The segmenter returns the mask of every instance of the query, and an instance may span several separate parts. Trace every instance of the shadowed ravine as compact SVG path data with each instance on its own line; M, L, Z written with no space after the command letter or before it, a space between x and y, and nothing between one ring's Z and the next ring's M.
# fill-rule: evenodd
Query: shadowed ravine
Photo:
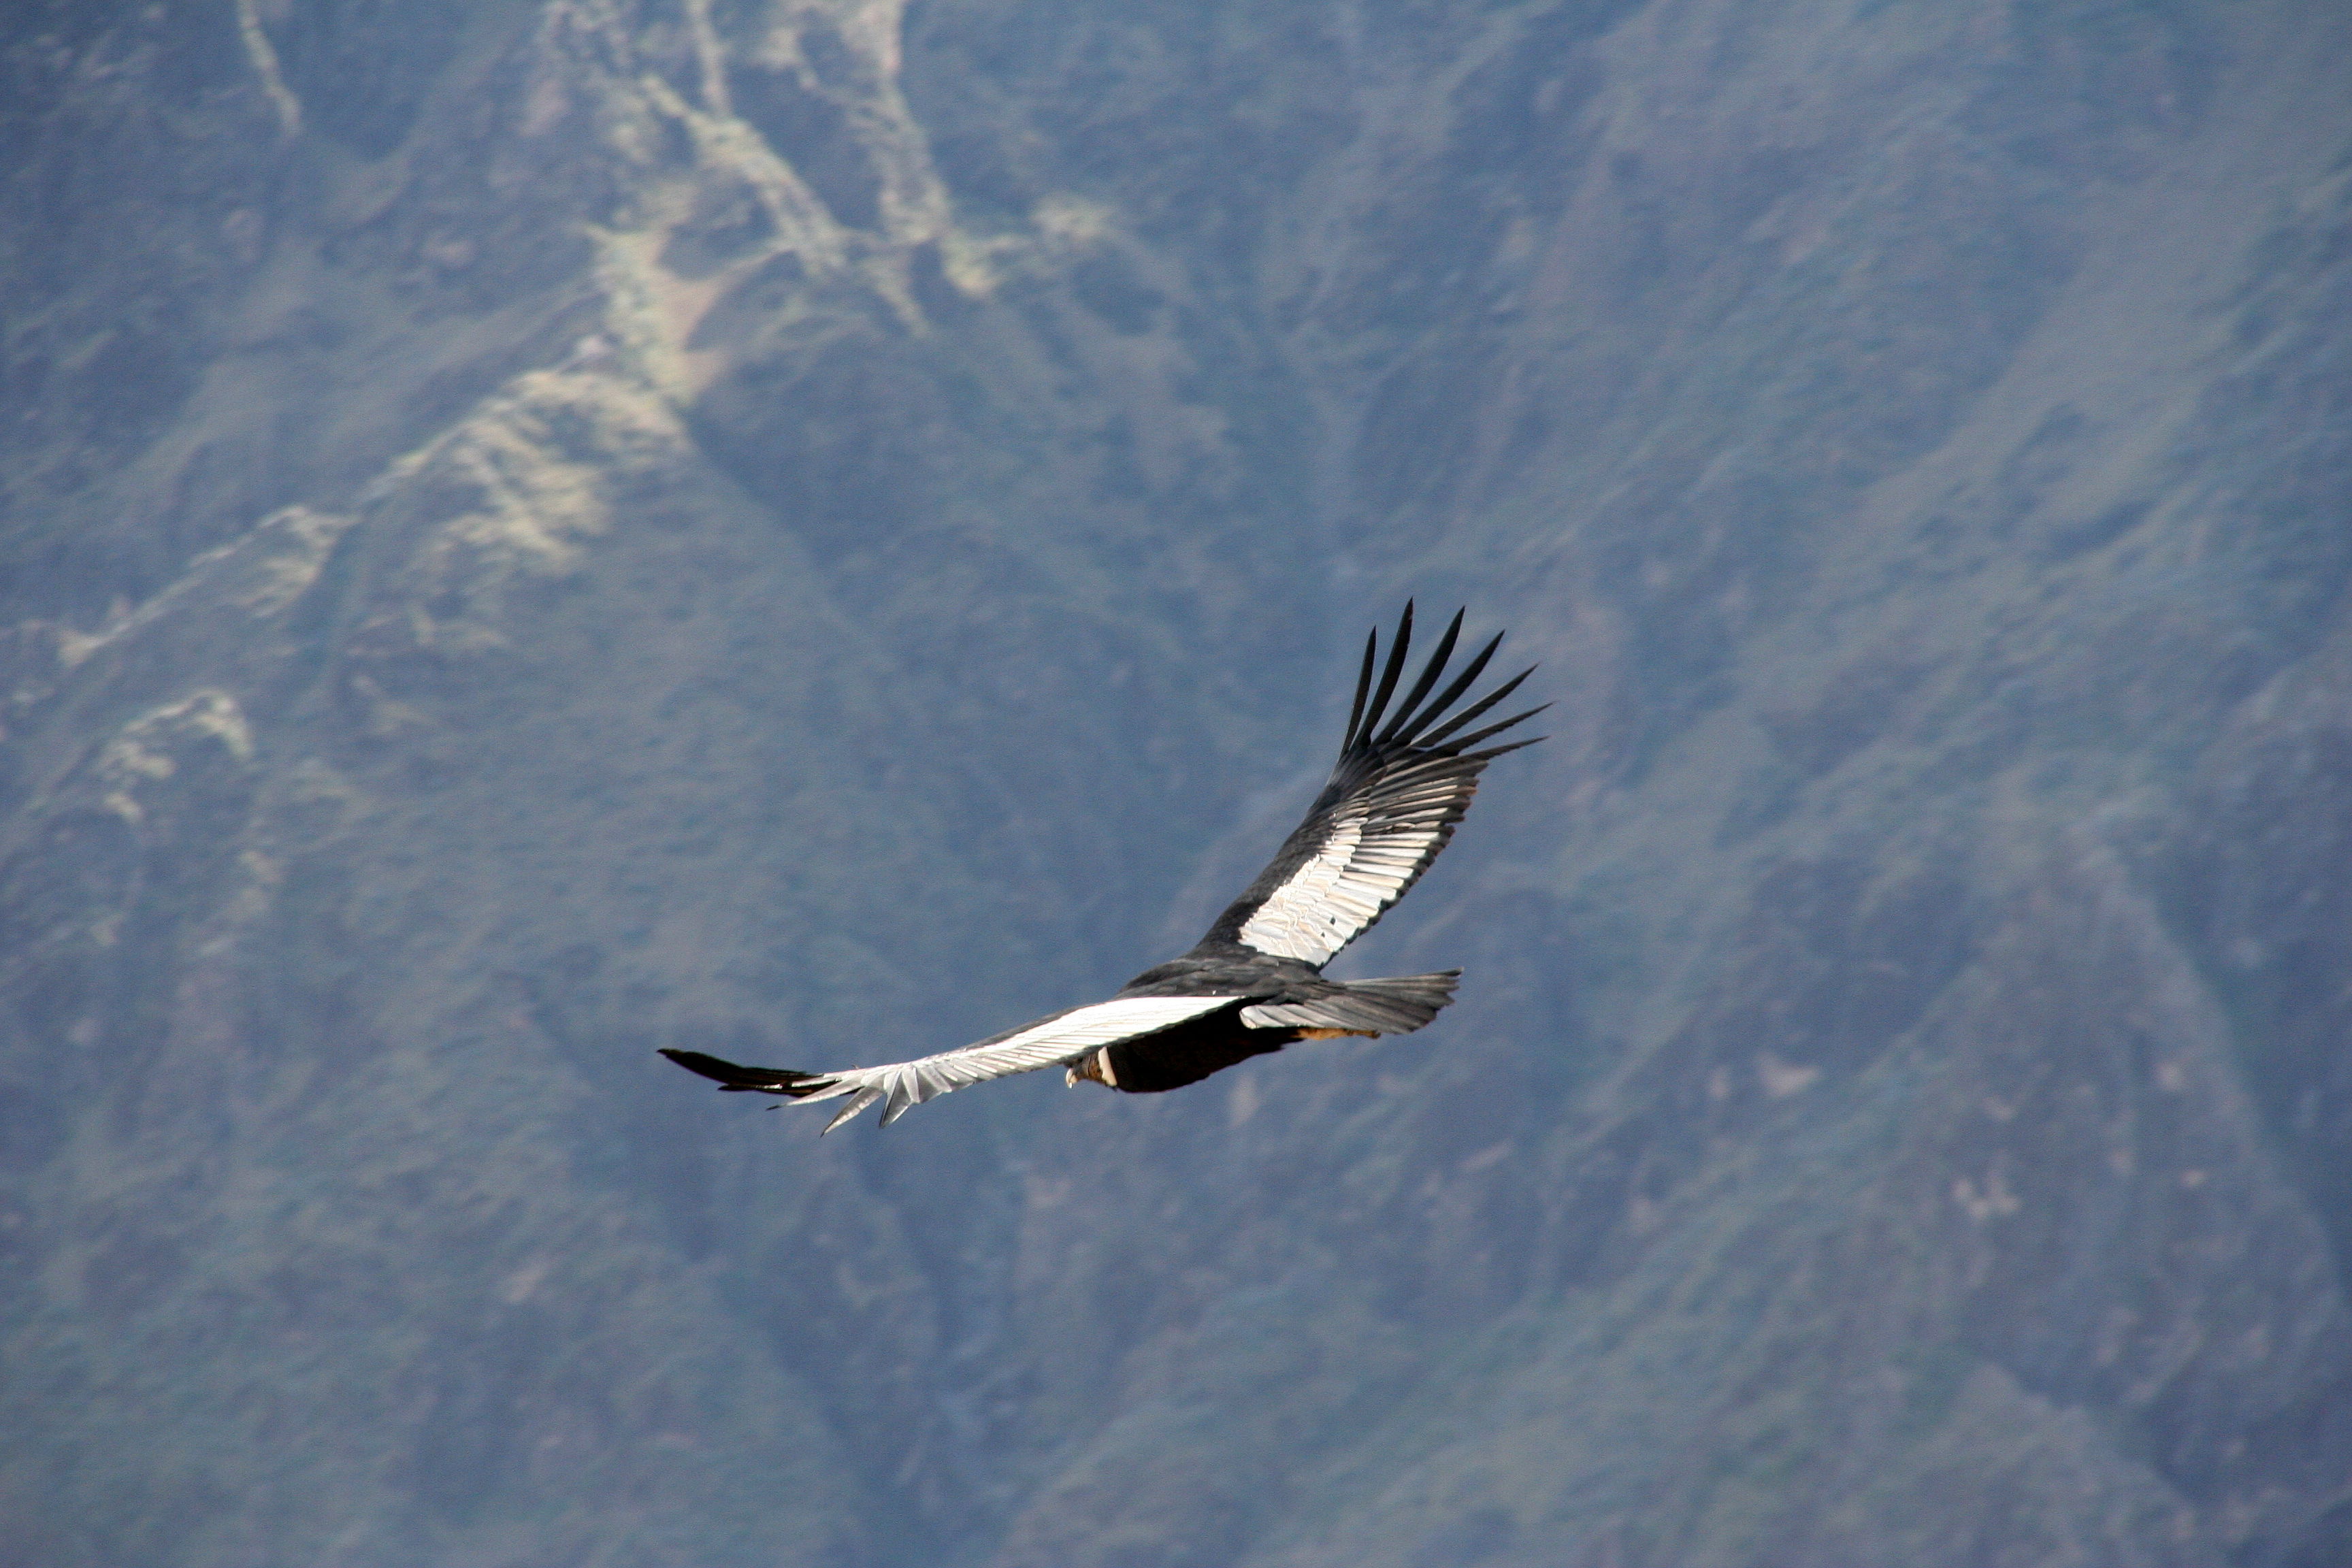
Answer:
M0 24L0 1563L44 1568L779 1563L1049 1568L1506 1568L2051 1563L2330 1568L2352 1552L2352 12L2321 0L1642 0L1508 5L804 0L46 0ZM1099 994L1196 937L1287 831L1330 765L1364 630L1414 595L1541 661L1549 744L1497 762L1453 849L1335 974L1467 971L1456 1005L1411 1037L1305 1043L1169 1096L1116 1096L1036 1073L830 1137L668 1068L656 1047L822 1069L935 1051Z

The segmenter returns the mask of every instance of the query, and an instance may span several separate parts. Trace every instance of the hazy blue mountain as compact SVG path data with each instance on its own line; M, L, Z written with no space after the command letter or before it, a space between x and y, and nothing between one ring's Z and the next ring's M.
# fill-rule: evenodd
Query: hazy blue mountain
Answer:
M956 1564L977 1568L1744 1568L2093 1564L2334 1568L2352 1557L2352 16L2330 0L1569 0L1549 4L929 0L26 0L0 37L0 1564L77 1568ZM1422 1035L1297 1047L1167 1098L1069 1091L1042 1073L817 1142L814 1115L710 1094L656 1046L813 1068L935 1050L1092 997L1186 944L1286 831L1329 763L1361 635L1412 595L1540 659L1553 739L1499 763L1455 848L1341 972L1467 967L1461 1003Z

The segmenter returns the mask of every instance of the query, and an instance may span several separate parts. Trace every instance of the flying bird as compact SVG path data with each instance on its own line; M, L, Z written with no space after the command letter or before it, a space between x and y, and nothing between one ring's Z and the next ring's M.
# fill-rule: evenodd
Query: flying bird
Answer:
M1297 1040L1407 1033L1427 1025L1452 999L1462 971L1350 981L1327 979L1321 970L1403 895L1446 846L1492 760L1545 737L1485 746L1549 704L1470 730L1532 674L1532 666L1456 711L1501 645L1499 632L1433 698L1455 649L1464 616L1458 611L1393 715L1389 707L1406 665L1413 610L1408 602L1374 687L1380 633L1370 634L1338 763L1307 816L1267 866L1188 953L1141 973L1110 999L1062 1011L958 1049L899 1063L816 1072L741 1066L698 1052L664 1048L660 1054L731 1091L765 1093L803 1102L843 1100L827 1133L878 1100L885 1127L915 1104L973 1084L1061 1065L1071 1085L1088 1081L1129 1093L1169 1091Z

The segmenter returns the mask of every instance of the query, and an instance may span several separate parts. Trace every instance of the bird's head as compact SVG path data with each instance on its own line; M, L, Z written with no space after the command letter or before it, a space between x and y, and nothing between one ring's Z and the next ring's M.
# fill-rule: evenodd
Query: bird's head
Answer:
M1115 1088L1117 1083L1108 1060L1108 1047L1095 1050L1066 1068L1066 1084L1073 1088L1084 1080Z

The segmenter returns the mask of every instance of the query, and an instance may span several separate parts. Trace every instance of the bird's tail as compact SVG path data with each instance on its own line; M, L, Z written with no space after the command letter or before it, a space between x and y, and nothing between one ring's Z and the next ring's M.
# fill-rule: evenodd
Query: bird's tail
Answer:
M1304 1029L1378 1035L1408 1033L1425 1026L1452 1001L1462 973L1459 969L1426 974L1330 983L1331 992L1305 1002L1253 1005L1243 1010L1242 1022L1251 1027L1290 1026Z
M834 1085L837 1080L825 1075L793 1070L743 1066L701 1053L665 1047L658 1052L684 1068L719 1082L722 1091L770 1093L794 1099L806 1098Z

